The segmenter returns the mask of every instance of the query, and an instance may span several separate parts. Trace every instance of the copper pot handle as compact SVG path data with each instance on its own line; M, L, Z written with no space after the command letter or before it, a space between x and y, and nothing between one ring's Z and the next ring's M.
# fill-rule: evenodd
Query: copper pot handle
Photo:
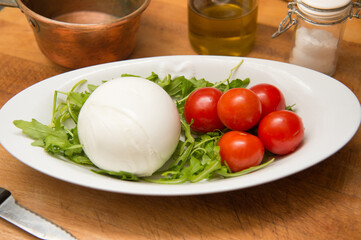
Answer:
M16 1L17 0L0 0L0 6L11 7L19 7Z

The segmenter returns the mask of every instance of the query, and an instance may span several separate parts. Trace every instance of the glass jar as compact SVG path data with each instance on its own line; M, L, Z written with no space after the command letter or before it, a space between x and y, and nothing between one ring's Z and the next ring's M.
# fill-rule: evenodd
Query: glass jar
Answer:
M249 53L253 47L255 41L257 25L258 4L258 0L188 0L188 25L189 39L193 49L199 54L210 55L220 55L243 56Z
M331 76L335 72L337 64L339 48L342 41L347 19L352 17L361 18L360 13L361 3L350 0L321 0L317 1L311 0L294 0L288 4L288 13L286 17L281 23L278 30L272 37L276 37L290 28L294 25L296 25L293 38L292 49L290 53L289 62L295 64L315 70ZM356 9L355 14L353 9Z

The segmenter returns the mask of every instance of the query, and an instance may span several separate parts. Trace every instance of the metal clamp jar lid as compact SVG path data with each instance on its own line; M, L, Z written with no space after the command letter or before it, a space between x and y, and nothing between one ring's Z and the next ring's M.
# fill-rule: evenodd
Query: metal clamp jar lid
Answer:
M279 25L278 30L271 36L274 38L280 35L289 29L297 23L297 19L293 16L294 14L301 19L305 21L313 24L322 25L332 25L340 23L350 18L356 18L361 19L361 1L343 0L321 0L317 1L307 0L293 0L293 2L288 3L287 8L289 9L286 16Z

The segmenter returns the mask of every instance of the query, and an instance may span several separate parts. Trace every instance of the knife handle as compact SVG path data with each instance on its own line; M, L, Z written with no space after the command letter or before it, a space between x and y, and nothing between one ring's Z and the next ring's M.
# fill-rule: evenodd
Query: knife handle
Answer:
M9 191L5 189L0 187L0 206L10 195L11 197L11 193Z

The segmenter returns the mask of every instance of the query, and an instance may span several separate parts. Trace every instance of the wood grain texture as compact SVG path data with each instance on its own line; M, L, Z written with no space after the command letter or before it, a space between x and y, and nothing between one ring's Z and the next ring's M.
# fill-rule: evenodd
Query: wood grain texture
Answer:
M237 191L209 195L178 197L152 197L110 193L78 186L55 179L28 167L10 155L4 148L0 145L0 182L2 186L11 190L14 196L21 204L50 219L71 232L80 240L131 239L177 240L182 239L293 239L297 240L310 239L361 239L361 150L361 134L359 130L351 141L339 151L324 161L306 170L283 179L259 186ZM28 23L22 13L17 9L4 8L0 13L0 106L20 91L39 81L69 70L55 65L44 57L37 46ZM139 31L137 47L130 58L185 54L195 54L189 43L187 33L187 14L186 1L160 0L152 0L150 6L143 14ZM270 37L286 14L286 2L278 0L260 0L256 45L248 56L287 62L291 41L291 32L286 33L275 39ZM337 71L334 77L348 87L361 99L361 20L352 20L348 22ZM36 239L0 218L0 239Z

